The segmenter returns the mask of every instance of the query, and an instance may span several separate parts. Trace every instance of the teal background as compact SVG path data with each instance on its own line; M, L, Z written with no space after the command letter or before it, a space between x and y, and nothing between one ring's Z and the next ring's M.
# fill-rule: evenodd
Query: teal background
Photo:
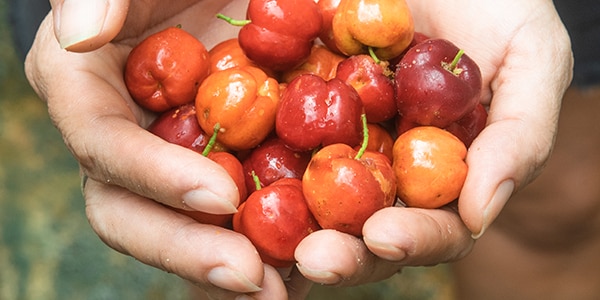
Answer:
M84 201L81 195L77 163L63 144L61 137L48 118L45 104L39 100L26 81L21 62L17 57L10 36L6 0L0 0L0 225L0 299L185 299L187 295L187 285L175 275L168 274L138 262L131 257L120 254L103 244L91 229L84 214ZM407 268L403 272L383 282L351 288L333 288L317 285L313 289L308 299L426 299L442 300L451 298L451 278L445 265L435 267Z

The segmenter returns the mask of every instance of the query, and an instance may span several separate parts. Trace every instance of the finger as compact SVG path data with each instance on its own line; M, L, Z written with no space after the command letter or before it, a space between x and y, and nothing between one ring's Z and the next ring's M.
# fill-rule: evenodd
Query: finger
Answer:
M299 272L297 268L292 268L276 269L269 265L265 264L265 273L263 281L262 290L258 292L245 294L253 299L263 299L270 300L275 299L298 300L305 299L309 292L312 286L312 282L307 279ZM208 296L212 299L226 299L232 293L218 289L217 291L211 291L207 296L205 291L201 291L201 296L206 296L199 298L204 299Z
M562 97L571 80L573 64L568 36L556 13L548 8L549 2L542 14L539 13L532 17L531 24L521 29L512 39L505 57L494 80L490 84L493 94L488 120L488 125L470 147L467 159L469 170L459 201L459 210L464 221L475 237L480 237L497 216L512 193L527 184L539 174L551 152L554 143ZM548 47L545 40L551 40L554 47ZM541 27L545 32L538 32Z
M243 294L235 293L220 289L194 290L192 295L194 299L200 300L209 299L217 299L221 300L228 299L246 299L241 295L257 300L261 299L270 300L275 300L279 299L284 300L293 298L288 297L284 283L278 271L272 267L265 264L264 267L264 275L262 289L261 291ZM305 298L297 298L301 300Z
M201 224L162 205L153 201L136 195L120 187L100 183L89 178L83 188L86 201L86 213L93 229L106 244L118 251L134 257L144 263L177 275L201 286L209 292L232 296L241 293L258 292L263 282L264 271L263 264L251 242L242 235L217 226Z
M125 21L129 7L130 0L51 0L52 11L53 15L55 35L62 48L77 52L82 52L94 50L104 45L114 38L120 31Z
M103 140L94 140L93 136L88 137L82 136L80 141L74 139L70 145L88 175L104 182L123 186L137 193L174 207L189 210L196 210L218 214L229 214L235 212L240 200L237 186L224 168L211 160L195 152L164 141L129 121L116 116L106 116L91 126L96 128L89 131L100 130L105 133Z
M28 78L38 93L47 100L49 113L53 121L63 136L67 145L88 176L98 181L119 185L141 195L178 208L199 210L211 213L225 214L235 212L239 201L239 195L235 183L221 166L193 151L168 143L147 131L138 124L148 125L153 116L140 109L130 97L122 79L123 55L109 55L107 51L78 54L60 50L57 44L40 39L27 61ZM62 70L60 61L72 66L56 75L56 69ZM128 51L111 44L112 50L118 53ZM40 30L47 32L50 27L46 26Z
M137 125L130 117L120 115L118 108L109 112L90 103L71 109L75 114L62 119L56 113L58 127L62 129L63 135L68 137L67 144L90 177L106 183L119 185L139 194L177 208L198 210L210 213L223 214L234 213L240 201L237 186L224 168L211 160L191 150L166 142ZM102 140L98 138L89 132L101 132ZM81 118L86 115L91 119Z
M454 261L463 257L470 251L474 243L470 232L465 226L456 212L449 208L439 209L427 209L396 207L390 207L378 211L367 220L363 228L364 241L368 248L376 255L384 259L398 264L410 266L432 265L440 263Z
M400 265L392 264L372 254L360 238L333 230L324 229L314 232L303 240L298 246L295 253L298 270L308 279L318 283L341 286L351 286L385 279L393 275L400 269Z

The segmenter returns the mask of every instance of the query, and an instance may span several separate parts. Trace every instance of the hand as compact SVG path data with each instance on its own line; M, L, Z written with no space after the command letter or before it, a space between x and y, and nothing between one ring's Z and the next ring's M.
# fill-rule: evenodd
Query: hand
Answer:
M239 201L233 181L219 165L193 152L165 142L144 129L156 117L135 104L129 96L123 81L123 67L129 51L144 37L165 27L180 24L199 38L209 48L217 42L236 35L236 29L213 17L218 12L240 17L244 16L245 3L241 1L229 2L217 0L168 2L162 1L68 1L52 1L54 11L44 21L26 61L26 73L34 89L47 103L50 117L63 136L66 144L80 164L84 179L83 189L86 202L86 212L93 229L106 244L145 263L178 275L198 285L214 297L229 299L241 293L250 293L257 298L286 298L286 288L277 271L262 263L251 243L242 235L221 228L200 224L163 206L225 213L234 211ZM289 295L293 298L295 292L306 295L309 283L300 276L292 276Z
M547 0L487 2L431 1L410 1L411 7L417 21L417 29L431 36L448 38L461 47L479 64L482 71L484 92L481 102L490 106L487 126L471 146L467 158L469 172L458 203L459 214L475 238L481 236L499 213L510 196L516 191L531 182L541 171L553 148L562 96L571 82L573 61L569 38L552 2Z
M364 244L359 240L339 233L328 231L318 232L308 237L301 243L296 252L300 270L308 278L318 282L341 285L353 285L385 278L404 266L428 265L457 260L465 256L473 245L473 239L481 236L498 215L512 194L529 183L540 173L553 147L562 96L571 80L573 62L568 35L555 10L552 1L545 0L529 1L448 1L440 0L408 1L416 23L416 30L429 36L449 39L460 47L481 66L484 90L481 102L490 106L487 127L471 145L467 158L469 172L458 202L458 214L449 209L427 210L395 207L382 210L371 217L363 228ZM365 244L371 252L365 250Z
M63 46L78 52L100 48L98 51L79 55L62 51L51 35L52 23L46 19L27 62L27 74L38 94L48 101L50 115L89 178L85 186L87 212L93 227L108 245L143 261L196 282L214 295L226 297L232 294L227 291L252 292L262 283L264 295L285 295L282 281L267 267L263 267L246 239L229 231L219 230L219 240L213 238L216 228L197 224L175 214L150 199L151 198L168 205L180 206L184 193L202 187L221 187L211 192L221 199L232 199L232 184L215 164L158 140L142 130L154 117L145 113L132 103L119 75L128 50L145 35L145 28L167 26L165 21L171 20L193 30L209 46L223 37L206 35L210 27L193 25L191 21L211 23L206 5L216 9L226 6L220 1L203 1L195 5L182 1L159 8L160 2L138 7L132 2L129 9L136 12L124 20L122 9L115 9L121 17L103 19L105 24L90 39L69 39L63 30L68 22L58 27L57 36ZM471 237L482 235L514 190L528 183L539 172L552 147L560 98L570 79L569 41L550 1L469 4L458 8L454 2L436 1L410 2L419 30L431 36L448 38L460 46L481 65L486 91L483 102L491 103L489 125L474 143L468 157L470 171L458 205L462 219L450 209L433 210L390 208L376 213L364 227L365 242L333 231L318 232L303 241L296 251L299 269L309 279L327 284L354 285L389 277L405 265L427 265L459 259L468 253L473 244ZM309 285L295 271L288 286L288 292L305 295ZM230 281L222 268L207 276L217 265L232 271L237 280ZM199 248L222 249L219 253L211 251L207 257L196 253ZM106 14L114 13L113 8L126 8L128 5L112 3ZM158 19L144 12L165 12ZM212 208L201 203L192 205L202 209ZM219 176L201 176L206 172L216 172ZM212 210L230 207L226 203ZM213 32L223 33L227 26ZM194 18L184 18L194 13Z

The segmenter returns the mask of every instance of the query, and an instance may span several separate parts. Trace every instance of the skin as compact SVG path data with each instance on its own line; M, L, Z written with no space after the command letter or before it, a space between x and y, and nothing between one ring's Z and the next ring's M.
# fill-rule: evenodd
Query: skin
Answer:
M491 105L488 126L473 143L467 156L469 172L456 210L448 208L430 210L390 208L379 211L368 220L363 229L364 242L354 237L329 230L319 231L303 240L295 252L298 263L284 283L276 270L261 263L249 241L241 235L211 226L194 223L191 219L163 207L159 203L190 209L230 212L238 202L233 182L222 168L208 159L160 140L143 130L155 117L136 106L128 95L122 80L122 67L131 48L144 37L173 23L180 24L202 39L208 49L218 42L235 35L234 28L212 18L217 11L240 19L244 16L245 2L217 0L164 2L152 1L105 0L109 5L88 10L102 15L98 18L82 17L64 1L52 0L53 12L44 21L26 62L26 73L34 89L48 105L49 114L88 178L83 186L89 223L106 244L145 263L176 274L196 284L216 299L231 299L243 292L259 299L301 299L307 294L312 281L337 286L356 285L388 278L405 266L435 264L459 260L472 250L475 237L480 237L496 218L511 195L534 179L542 170L554 143L562 96L571 79L572 59L568 37L550 1L448 1L442 0L408 1L418 30L430 36L446 38L461 46L482 68L484 90L481 102ZM507 210L502 219L526 222L531 215ZM218 199L218 205L206 204L209 197ZM540 213L540 222L552 223L554 218L546 219ZM70 29L90 29L84 34ZM94 21L95 26L76 26Z

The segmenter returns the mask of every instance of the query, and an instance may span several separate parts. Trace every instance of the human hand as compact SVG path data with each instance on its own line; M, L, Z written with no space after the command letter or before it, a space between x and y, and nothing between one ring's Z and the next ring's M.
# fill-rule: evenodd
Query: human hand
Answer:
M304 240L296 251L300 269L307 278L324 283L342 285L352 285L385 278L403 266L428 265L458 260L469 252L473 244L473 239L481 236L498 215L512 194L535 178L541 171L553 147L562 97L571 80L572 60L569 38L553 6L552 1L446 1L442 0L408 1L416 23L416 30L432 37L445 38L455 43L480 65L483 77L483 94L481 102L490 106L487 126L470 147L467 159L469 171L458 202L458 214L449 209L429 210L393 207L378 212L369 219L363 228L364 244L359 240L336 232L327 231L315 233Z
M481 67L483 78L483 94L481 102L490 106L487 126L471 146L467 158L469 172L458 202L458 209L461 217L475 238L481 236L496 217L512 193L531 182L541 171L553 147L561 102L564 93L571 81L573 61L569 38L551 0L485 2L431 1L410 1L411 9L415 15L417 30L431 36L447 38L464 49Z
M52 1L54 10L43 23L26 62L26 73L34 89L47 103L50 117L63 136L66 144L80 164L84 179L83 190L86 202L86 212L93 229L107 245L142 262L175 274L196 284L216 298L228 299L246 292L258 299L295 297L295 291L305 295L309 285L305 278L292 274L288 293L277 270L263 264L251 243L243 235L218 227L200 224L166 207L171 206L185 209L221 213L232 213L240 200L234 182L219 165L192 151L168 143L144 130L156 116L140 108L130 97L123 81L123 68L128 54L134 46L146 36L161 29L178 24L199 38L208 47L236 34L236 29L215 18L217 12L243 17L245 10L245 2L216 0L167 2L163 1Z

